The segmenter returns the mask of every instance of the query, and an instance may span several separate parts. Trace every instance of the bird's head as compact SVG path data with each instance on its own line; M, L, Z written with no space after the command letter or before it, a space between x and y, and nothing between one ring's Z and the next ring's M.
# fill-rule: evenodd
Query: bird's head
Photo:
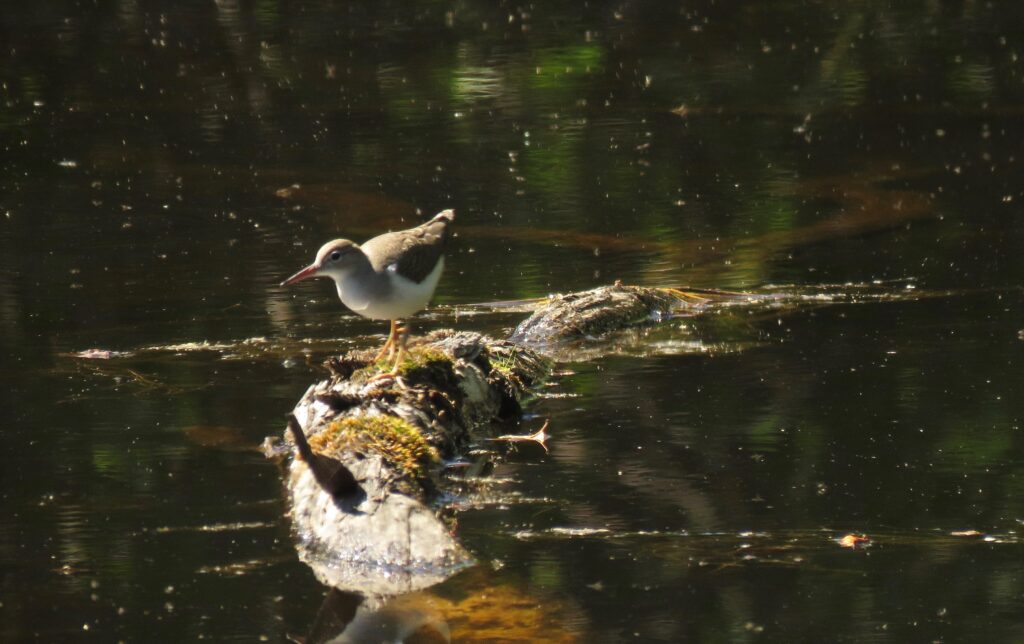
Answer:
M282 282L280 286L286 286L313 277L330 277L336 280L342 277L359 266L360 262L365 261L365 257L357 244L349 240L343 239L338 239L327 243L320 248L313 263L301 270Z

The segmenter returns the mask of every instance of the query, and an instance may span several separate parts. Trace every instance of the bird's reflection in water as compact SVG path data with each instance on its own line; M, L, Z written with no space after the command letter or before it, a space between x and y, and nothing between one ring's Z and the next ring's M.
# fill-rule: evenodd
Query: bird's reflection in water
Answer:
M449 626L435 598L425 593L417 593L391 598L367 597L356 593L332 589L326 595L307 638L301 640L304 644L374 642L400 642L410 644L429 644L446 643L451 641Z

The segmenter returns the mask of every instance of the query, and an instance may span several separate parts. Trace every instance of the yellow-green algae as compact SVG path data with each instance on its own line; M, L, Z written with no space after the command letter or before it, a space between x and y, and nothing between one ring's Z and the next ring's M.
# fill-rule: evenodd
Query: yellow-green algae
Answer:
M429 444L418 429L403 419L394 416L382 415L349 417L334 421L325 429L309 440L311 447L317 452L329 454L344 450L376 452L406 475L421 476L426 475L426 468L440 460L437 450Z
M452 362L451 358L441 350L429 346L425 347L411 347L405 352L403 360L397 370L399 375L404 375L411 371L421 368L436 365L446 365ZM385 356L370 366L380 371L390 370L393 364L394 357Z
M491 367L505 375L507 377L511 378L515 376L515 370L518 365L518 352L516 347L514 347L503 355L496 352L490 354L490 363Z

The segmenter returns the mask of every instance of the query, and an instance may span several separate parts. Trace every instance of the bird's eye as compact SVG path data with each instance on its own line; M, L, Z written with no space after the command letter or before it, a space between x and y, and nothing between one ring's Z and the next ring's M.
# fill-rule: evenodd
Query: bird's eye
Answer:
M330 254L330 258L332 261L336 261L340 259L341 255L342 254L340 250L335 250Z

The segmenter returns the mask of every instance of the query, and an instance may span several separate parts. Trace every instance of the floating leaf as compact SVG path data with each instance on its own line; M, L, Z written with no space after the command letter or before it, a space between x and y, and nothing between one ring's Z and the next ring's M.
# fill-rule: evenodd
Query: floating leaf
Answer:
M860 535L850 533L837 540L838 544L842 547L853 549L865 547L871 544L871 539L862 534Z

